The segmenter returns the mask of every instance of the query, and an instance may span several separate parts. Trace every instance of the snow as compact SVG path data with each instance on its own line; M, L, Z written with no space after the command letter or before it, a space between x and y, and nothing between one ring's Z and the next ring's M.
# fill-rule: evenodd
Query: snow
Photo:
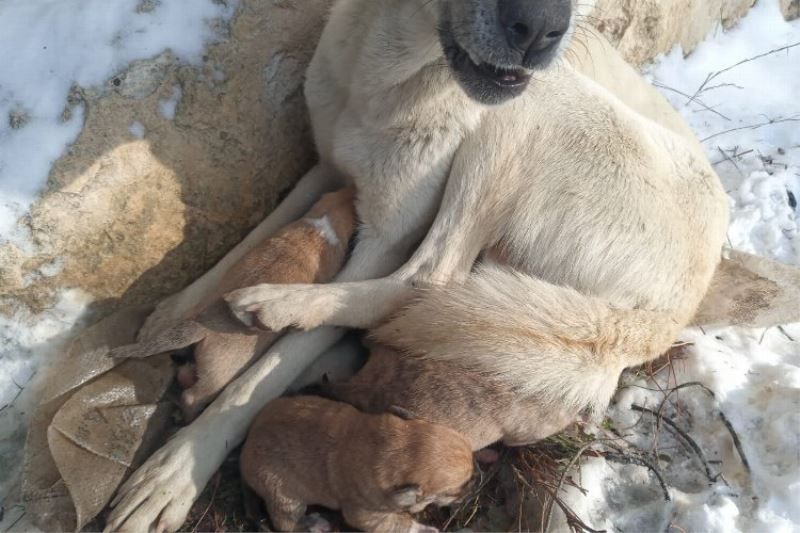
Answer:
M159 108L162 115L169 120L173 120L175 116L178 105L182 96L182 89L177 85L172 88L171 97L159 103Z
M20 310L8 317L0 312L0 471L3 475L0 479L0 502L4 502L10 491L16 486L25 436L24 423L26 415L31 412L33 398L31 382L39 367L40 362L61 353L65 339L78 323L92 300L91 296L79 290L72 289L62 291L58 296L55 304L45 312L36 314L26 310ZM5 530L4 525L0 519L0 530Z
M657 480L645 467L616 464L597 457L586 460L580 469L580 484L588 493L569 488L566 499L580 517L592 527L612 531L800 531L800 343L800 324L765 330L729 328L685 331L682 340L688 344L682 357L652 380L630 373L622 377L622 387L609 410L607 424L615 428L632 448L655 453L655 462L668 484L671 501L666 503ZM800 264L797 207L800 190L800 48L800 21L787 23L780 14L777 0L761 0L735 29L712 35L686 59L679 48L655 62L646 74L690 124L703 143L730 196L732 211L729 244L734 248L796 265ZM658 411L664 401L662 415L668 416L698 444L709 466L712 480L708 479L702 462L668 426L656 426L654 417L631 409L632 404ZM740 440L751 471L746 469L720 414L724 413ZM693 100L709 75L773 50L781 50L742 64L712 78ZM690 386L669 395L669 390L679 384L700 382L714 392L713 396L700 387Z
M146 129L145 129L144 125L137 121L136 121L131 124L129 128L129 132L138 139L143 139L146 133Z
M22 217L44 187L51 166L80 133L84 119L83 104L68 101L69 90L75 85L86 87L100 86L134 60L152 57L167 49L183 62L199 63L206 43L216 37L210 21L231 16L237 2L219 2L212 0L0 0L0 48L4 53L0 66L0 240L12 240L28 249L26 234L17 227L17 220Z

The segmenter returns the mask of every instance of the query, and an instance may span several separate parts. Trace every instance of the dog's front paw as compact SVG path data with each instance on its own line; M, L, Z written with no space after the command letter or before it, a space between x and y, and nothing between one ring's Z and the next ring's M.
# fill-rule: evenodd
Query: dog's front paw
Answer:
M171 532L177 531L185 521L190 508L210 478L216 468L212 460L203 460L191 433L186 427L142 465L118 491L111 505L113 509L108 518L105 531L125 531L138 532L142 531Z
M323 325L326 318L336 305L336 295L331 293L323 285L294 285L264 284L231 292L224 296L233 314L246 326L277 331L290 327L296 327L307 330Z

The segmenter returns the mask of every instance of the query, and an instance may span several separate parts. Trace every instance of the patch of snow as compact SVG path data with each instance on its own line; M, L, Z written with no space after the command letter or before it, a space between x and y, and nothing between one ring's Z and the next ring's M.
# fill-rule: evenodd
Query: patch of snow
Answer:
M175 85L172 89L171 95L168 99L160 101L159 105L160 113L169 120L173 120L175 118L176 110L182 96L182 91L180 85Z
M50 358L60 355L67 337L79 321L92 300L91 296L79 290L62 291L53 307L37 315L23 309L10 316L0 315L0 470L3 474L0 480L0 502L5 501L11 490L17 487L22 459L22 452L25 438L24 423L27 414L31 412L33 399L31 383L40 365Z
M139 122L135 121L129 126L129 131L132 135L138 139L143 139L146 133L145 127Z
M68 101L70 88L99 86L134 60L152 57L167 49L183 62L199 63L205 44L216 37L211 21L232 16L237 2L217 2L213 0L194 0L188 9L185 0L163 0L143 3L139 0L27 0L22 1L0 1L0 49L5 52L0 63L0 241L11 240L27 248L25 232L15 226L44 187L51 166L80 133L84 119L84 108L80 102Z
M53 277L59 274L64 268L64 264L62 259L56 259L39 267L38 271L42 276L47 277Z
M567 501L584 521L592 527L612 531L800 531L800 342L800 324L765 330L731 328L686 330L682 340L688 343L684 357L652 380L627 374L608 414L608 421L633 448L646 451L663 476L672 501L666 502L658 481L647 467L617 464L597 457L585 461L580 470L580 485L588 491L585 495L573 488L567 490ZM800 21L785 22L779 11L777 0L760 0L735 29L712 36L686 59L679 48L657 61L647 74L689 123L703 143L730 196L733 218L728 236L731 247L792 264L800 265L800 250L797 202L800 195L800 50ZM698 445L705 458L701 460L683 437L665 423L657 424L655 416L632 409L633 405L657 411L673 420ZM738 436L750 470L744 466L725 420ZM713 391L713 395L694 385L669 394L670 387L698 381ZM705 83L711 74L739 64Z

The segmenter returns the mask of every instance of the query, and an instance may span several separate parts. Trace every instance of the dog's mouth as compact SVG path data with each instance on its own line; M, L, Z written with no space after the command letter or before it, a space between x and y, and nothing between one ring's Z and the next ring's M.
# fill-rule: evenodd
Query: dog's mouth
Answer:
M521 68L509 68L494 66L486 63L476 64L469 59L470 62L478 74L494 83L500 87L507 88L515 88L527 85L531 79L531 72Z
M526 86L531 80L532 71L521 67L510 67L498 66L482 61L477 61L462 47L454 41L450 44L448 56L452 67L460 73L476 75L496 85L501 88L508 88L512 89Z
M524 92L531 80L533 71L522 67L505 66L495 65L475 58L455 41L450 32L443 32L441 36L446 58L449 65L460 85L471 98L485 104L498 104L517 97Z

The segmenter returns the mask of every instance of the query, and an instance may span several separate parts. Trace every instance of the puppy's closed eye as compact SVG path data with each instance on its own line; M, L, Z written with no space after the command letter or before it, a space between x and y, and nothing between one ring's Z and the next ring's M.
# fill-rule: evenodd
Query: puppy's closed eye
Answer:
M417 418L409 411L397 405L393 405L388 408L388 413L395 415L402 419L407 421L414 420Z

